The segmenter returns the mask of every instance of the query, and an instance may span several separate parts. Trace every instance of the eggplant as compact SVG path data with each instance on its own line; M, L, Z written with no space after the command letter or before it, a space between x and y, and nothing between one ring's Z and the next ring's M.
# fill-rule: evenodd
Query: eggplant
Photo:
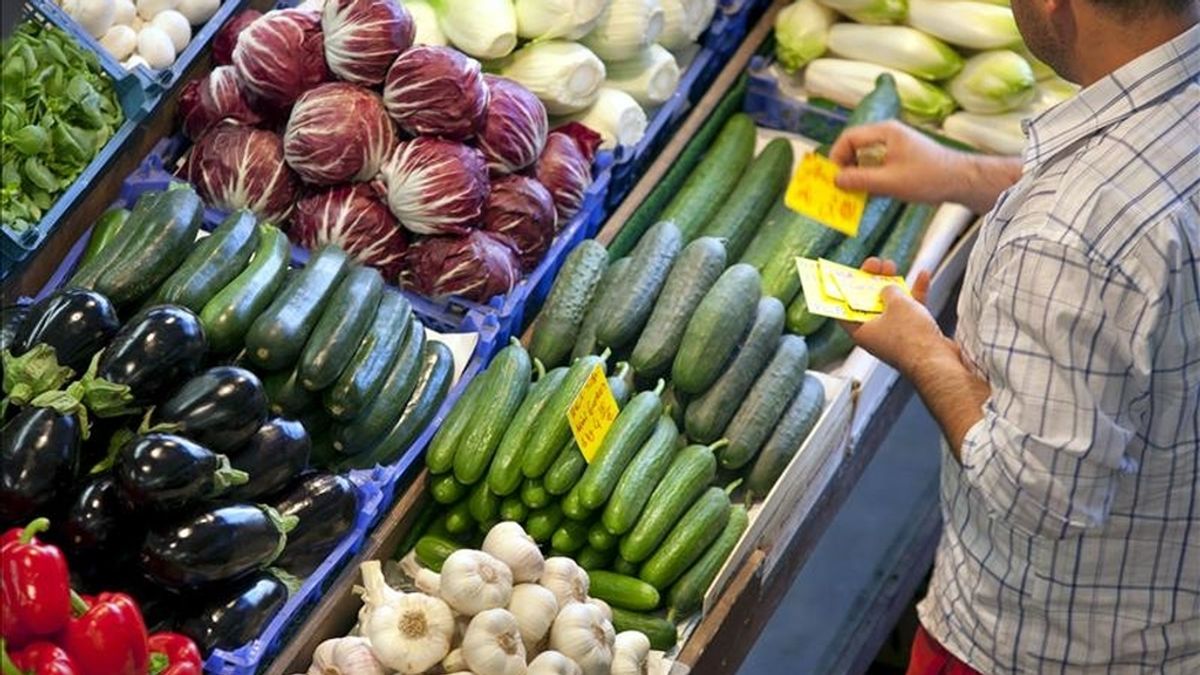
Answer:
M13 354L21 355L38 344L46 344L54 348L59 364L71 368L78 376L87 370L94 355L107 345L118 331L120 325L115 308L105 296L94 291L69 287L55 292L32 305L13 342Z
M0 351L12 349L15 343L16 337L30 311L30 306L26 304L17 304L0 309Z
M231 488L226 495L232 499L249 501L277 493L306 469L312 449L311 440L303 424L297 421L277 417L270 420L258 428L247 444L238 451L229 455L230 464L235 468L248 474L248 482Z
M286 546L274 565L298 577L305 577L318 567L343 538L353 529L359 509L357 492L352 482L344 476L326 473L317 473L300 481L273 506L283 517L294 516L298 521L294 529L289 533Z
M141 529L138 523L123 506L115 479L110 473L104 473L85 484L68 507L62 530L62 547L72 562L70 571L81 575L88 586L107 587L109 579L131 566Z
M232 485L243 483L247 478L245 473L230 468L227 458L180 436L162 433L151 433L134 437L118 451L114 468L114 473L122 501L130 510L151 515L161 515L197 505L208 499L221 495Z
M194 440L216 453L230 453L244 445L267 419L268 403L262 384L257 376L245 369L231 366L218 366L207 370L191 378L169 398L155 409L152 423L174 424L177 433Z
M292 523L287 523L270 507L247 504L234 504L210 508L169 523L150 527L138 554L142 570L148 579L174 590L195 589L205 585L221 582L230 582L265 568L274 561L285 544L286 534Z
M44 514L58 499L67 494L79 470L80 461L81 427L75 415L60 413L50 408L28 407L18 412L0 431L0 524L6 527L25 523L34 517Z
M160 304L141 311L119 330L100 359L98 370L98 376L113 383L130 386L134 406L156 403L162 394L195 374L203 361L207 348L204 332L198 317L186 308Z
M233 650L246 644L261 634L271 620L285 604L290 594L289 586L272 574L264 571L217 593L210 593L189 603L189 608L177 617L177 630L193 640L206 657L215 649Z

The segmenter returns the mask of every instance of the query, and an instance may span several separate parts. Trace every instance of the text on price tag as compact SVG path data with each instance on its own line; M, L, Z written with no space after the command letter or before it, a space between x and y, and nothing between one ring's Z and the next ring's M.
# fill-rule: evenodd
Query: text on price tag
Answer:
M788 186L784 203L791 209L816 221L851 237L857 236L859 224L863 214L867 198L866 193L845 191L835 185L834 180L840 170L837 164L815 153L809 153L801 161Z
M598 452L603 441L619 412L618 406L608 384L602 365L598 364L589 376L580 392L568 409L568 419L575 439L586 461L590 464Z

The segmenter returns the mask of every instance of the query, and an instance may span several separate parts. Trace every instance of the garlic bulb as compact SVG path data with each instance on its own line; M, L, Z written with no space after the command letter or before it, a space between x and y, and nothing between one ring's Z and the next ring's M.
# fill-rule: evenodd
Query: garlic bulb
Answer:
M577 602L565 606L559 613L551 630L550 646L574 661L579 665L584 675L608 675L613 659L614 630L610 622L605 620L597 606Z
M428 569L423 568L418 570L414 578L414 584L419 591L436 596L440 596L440 592L441 578L439 574Z
M613 615L611 607L604 601L598 598L589 597L587 603L592 605L598 608L605 619L611 622L613 619Z
M446 603L439 599L420 593L404 594L386 585L380 561L366 561L360 567L365 588L363 594L366 612L360 612L362 634L367 638L377 659L386 666L406 674L422 673L438 663L449 653L454 629L454 617Z
M461 648L456 648L449 652L449 654L442 660L441 665L442 669L448 672L467 670L468 666L465 659Z
M469 549L460 549L451 554L443 564L441 575L441 597L456 611L469 617L485 610L505 607L509 603L512 589L512 573L506 565L487 553Z
M541 644L546 637L558 613L558 604L553 592L542 586L535 584L520 584L514 587L508 609L516 619L527 654L538 653Z
M648 675L648 658L651 646L648 637L638 631L625 631L616 635L614 640L613 659L611 670L612 675Z
M374 656L369 641L360 637L345 637L325 640L314 650L312 663L306 675L387 675L388 671L384 667Z
M471 621L463 640L462 652L467 664L473 672L489 675L526 675L525 651L516 619L511 613L504 609L488 609L477 614Z
M586 572L571 558L563 557L553 557L546 560L540 583L554 593L560 610L568 604L574 602L586 602L589 588L589 579Z
M506 564L511 569L514 583L537 582L541 576L544 568L544 559L538 545L525 531L519 523L506 521L493 526L483 541L482 550Z
M527 675L582 675L582 671L576 663L559 652L550 650L540 654L528 664Z

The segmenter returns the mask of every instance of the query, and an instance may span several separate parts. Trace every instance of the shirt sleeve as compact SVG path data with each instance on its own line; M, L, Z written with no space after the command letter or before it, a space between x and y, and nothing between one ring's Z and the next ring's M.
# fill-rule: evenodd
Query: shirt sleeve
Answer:
M1119 473L1131 467L1125 451L1136 433L1124 410L1144 380L1137 373L1147 369L1153 302L1123 270L1099 263L1071 245L1030 235L1005 242L993 255L986 271L986 295L977 324L979 337L976 364L987 378L992 392L984 407L984 417L967 432L961 455L966 478L981 491L990 513L1029 535L1065 539L1105 523Z

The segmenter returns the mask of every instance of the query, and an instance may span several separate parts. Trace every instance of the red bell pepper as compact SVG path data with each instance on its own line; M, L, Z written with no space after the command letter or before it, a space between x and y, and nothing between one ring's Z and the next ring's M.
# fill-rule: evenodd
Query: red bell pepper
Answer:
M0 548L0 597L2 604L0 611L0 634L8 643L19 647L31 639L56 633L66 625L71 611L69 574L65 558L58 548L35 541L34 535L49 528L49 521L42 517L31 522L15 540L5 535L5 542Z
M4 663L5 675L12 675L9 668L15 668L17 673L24 675L79 675L79 671L72 660L63 649L49 642L35 642L18 651L11 654L11 660Z
M188 662L182 662L184 663L172 664L158 674L160 675L201 675L202 671L201 666L196 665Z
M190 638L182 634L171 632L159 632L150 635L148 643L151 654L151 675L183 675L201 672L203 660L200 650Z
M89 608L80 597L75 596L75 607L83 613L68 622L63 644L82 675L146 675L149 658L148 637L143 619L135 601L127 595L119 593L100 593Z

